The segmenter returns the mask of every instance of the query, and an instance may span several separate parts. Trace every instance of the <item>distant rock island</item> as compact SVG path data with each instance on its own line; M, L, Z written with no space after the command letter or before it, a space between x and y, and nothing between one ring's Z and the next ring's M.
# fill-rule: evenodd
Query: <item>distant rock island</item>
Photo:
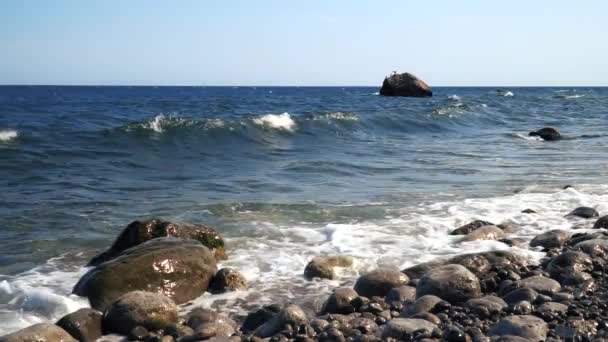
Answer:
M399 74L394 71L391 75L385 78L379 93L384 96L393 96L416 97L432 97L432 90L426 83L410 73L403 73Z

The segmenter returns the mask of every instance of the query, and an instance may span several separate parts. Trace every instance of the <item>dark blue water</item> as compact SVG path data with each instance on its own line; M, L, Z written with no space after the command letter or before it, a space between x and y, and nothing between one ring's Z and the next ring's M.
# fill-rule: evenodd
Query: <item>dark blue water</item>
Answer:
M352 224L394 217L390 210L408 211L446 199L495 198L534 187L555 190L566 184L606 185L607 166L605 153L608 142L608 88L510 88L511 97L493 88L434 88L434 98L387 98L376 95L378 88L210 87L0 87L0 273L9 279L48 262L52 258L70 255L62 264L82 265L91 254L108 245L122 227L132 220L152 216L213 223L232 241L261 234L258 228L264 224L282 227ZM527 132L546 126L556 126L568 139L556 142L543 142L527 138Z

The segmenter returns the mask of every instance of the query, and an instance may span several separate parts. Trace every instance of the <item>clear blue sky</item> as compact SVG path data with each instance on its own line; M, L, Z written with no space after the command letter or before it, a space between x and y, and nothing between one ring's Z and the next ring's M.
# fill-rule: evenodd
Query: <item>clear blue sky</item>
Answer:
M256 1L206 1L106 0L93 1L71 0L1 0L0 5L0 84L139 84L162 85L379 85L385 75L394 70L413 72L433 85L608 85L608 2L604 0L504 1L473 0L467 1L360 1L356 0Z

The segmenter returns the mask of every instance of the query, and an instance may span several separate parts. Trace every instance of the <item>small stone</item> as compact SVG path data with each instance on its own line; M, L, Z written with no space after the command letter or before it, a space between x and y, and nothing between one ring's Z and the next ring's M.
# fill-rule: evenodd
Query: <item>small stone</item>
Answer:
M481 293L481 289L479 279L465 267L455 264L449 264L442 266L436 267L421 278L417 288L417 296L432 295L441 296L441 298L451 303L462 303L469 299L480 297Z
M490 336L503 336L507 335L523 337L535 341L540 341L546 339L548 328L547 324L541 319L537 317L529 315L521 315L517 316L510 316L503 319L490 329Z
M403 285L403 286L392 288L385 297L385 301L389 303L392 302L401 302L414 301L416 298L416 289L415 287Z
M466 235L461 241L468 241L489 240L499 240L505 237L504 231L498 227L493 225L489 225L485 226L482 226Z
M131 330L128 335L129 339L134 340L143 340L148 336L149 332L145 327L141 326L137 326L132 329Z
M213 293L221 293L239 290L247 289L248 286L246 278L239 272L231 268L222 268L213 277L209 287L209 291Z
M561 285L556 281L550 278L538 275L522 279L517 282L520 287L526 287L534 290L539 293L551 296L552 295L559 292L561 289Z
M129 334L134 327L141 326L149 330L160 330L177 321L177 306L171 299L161 294L141 291L135 291L126 293L113 303L105 314L104 322L104 326L108 331L125 335Z
M353 289L345 287L341 287L335 289L326 302L322 311L322 312L326 313L330 313L349 314L355 312L355 308L351 302L358 296L357 292Z
M354 289L360 296L369 297L376 296L385 297L392 288L405 285L409 282L409 278L403 273L397 270L379 269L368 273L360 277L355 284Z
M335 267L351 267L353 263L353 258L349 256L320 256L316 257L306 265L304 272L304 276L308 279L318 278L327 279L335 279L336 276L335 271Z
M479 228L485 226L489 226L493 225L493 223L486 221L480 220L476 220L471 222L456 229L449 234L452 235L466 235Z
M578 207L568 214L565 216L575 216L583 218L588 218L599 217L599 215L597 211L593 208L589 207L583 207L585 206L581 207Z
M595 229L604 228L608 228L608 215L607 215L600 217L595 223L593 227Z
M413 303L406 305L405 310L402 312L401 317L410 317L415 315L419 313L428 312L434 309L439 303L443 302L442 298L432 295L427 295L420 297Z
M93 309L83 308L67 315L61 318L56 324L63 329L76 339L82 342L91 342L95 341L102 336L102 315L100 312Z
M532 289L528 288L518 288L508 293L504 297L505 302L509 304L513 304L522 301L534 302L539 294Z
M564 230L556 229L537 235L530 243L530 247L535 247L539 246L546 250L553 248L561 248L569 237L569 233Z
M436 325L422 319L404 318L395 318L389 321L388 321L384 328L382 335L382 339L394 338L398 340L410 340L412 337L414 332L418 331L431 333L436 327Z
M298 326L306 323L307 318L305 313L299 306L291 304L286 307L280 312L268 321L261 326L255 331L255 335L263 338L270 337L282 330L286 325Z

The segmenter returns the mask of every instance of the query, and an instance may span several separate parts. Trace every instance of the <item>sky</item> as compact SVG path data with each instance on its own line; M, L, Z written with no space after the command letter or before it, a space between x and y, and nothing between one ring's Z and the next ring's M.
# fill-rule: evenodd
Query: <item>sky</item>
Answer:
M390 1L337 0L275 1L228 0L216 1L105 0L93 1L69 0L1 0L0 5L0 84L123 85L217 85L378 86L390 71L410 72L436 86L608 86L608 1L521 0L497 1L478 0Z

